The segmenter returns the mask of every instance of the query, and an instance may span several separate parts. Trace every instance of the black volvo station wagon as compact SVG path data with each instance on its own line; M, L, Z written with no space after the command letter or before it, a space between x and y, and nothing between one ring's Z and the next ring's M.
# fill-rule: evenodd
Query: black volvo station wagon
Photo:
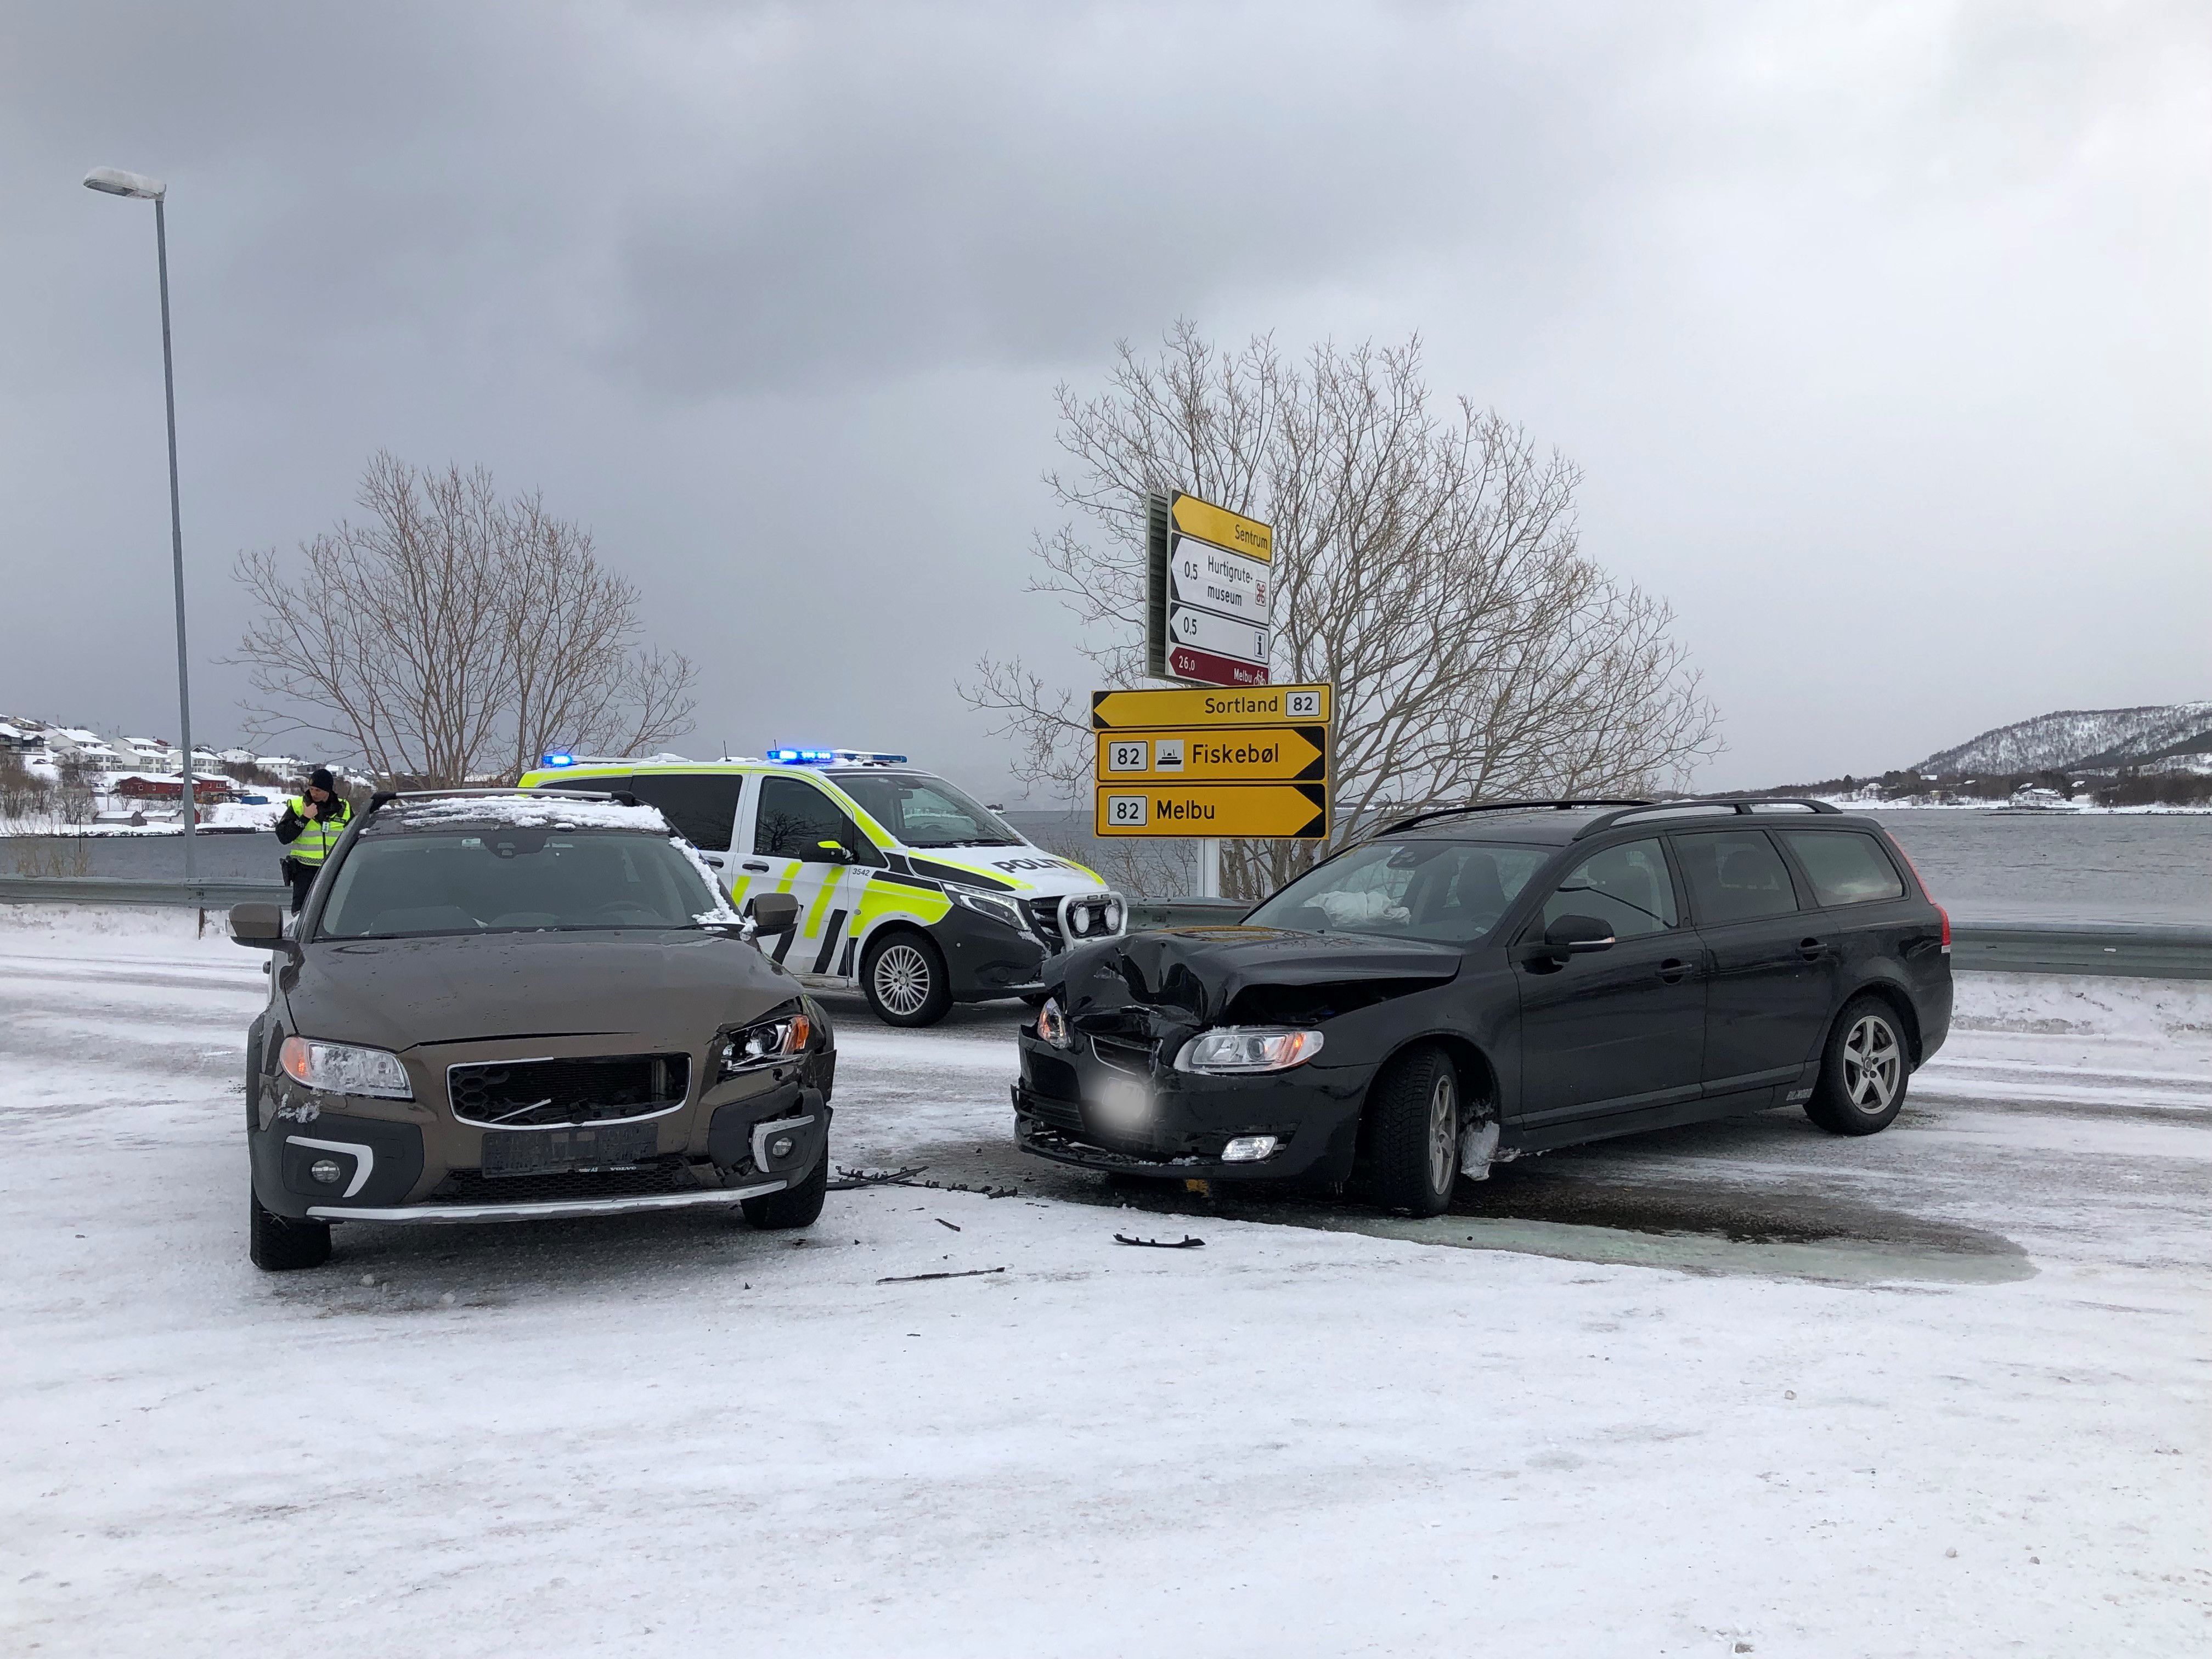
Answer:
M1794 1103L1839 1135L1879 1132L1899 1114L1911 1075L1946 1039L1952 1011L1949 921L1883 829L1825 802L1766 798L1719 801L1516 803L1420 814L1329 859L1260 904L1238 925L1157 930L1074 948L1053 963L1047 1000L1020 1036L1021 1077L1012 1090L1018 1144L1042 1158L1121 1174L1206 1179L1298 1180L1344 1187L1387 1209L1428 1215L1445 1209L1456 1181L1524 1152Z

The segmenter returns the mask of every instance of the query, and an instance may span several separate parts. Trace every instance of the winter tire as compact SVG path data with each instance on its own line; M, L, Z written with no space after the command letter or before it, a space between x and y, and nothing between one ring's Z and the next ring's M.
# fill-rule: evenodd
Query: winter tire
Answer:
M826 1144L816 1165L799 1182L780 1192L741 1200L741 1208L747 1221L757 1230L781 1230L810 1227L820 1216L827 1191L830 1159Z
M269 1273L318 1267L328 1262L331 1252L330 1224L311 1220L287 1220L265 1209L256 1195L250 1194L249 1255L253 1266Z
M946 964L939 948L926 934L903 927L880 933L872 939L863 957L860 978L863 994L872 1012L885 1024L898 1027L925 1027L939 1022L952 1005Z
M1423 1045L1407 1051L1390 1060L1371 1089L1364 1117L1358 1187L1368 1200L1386 1211L1429 1218L1443 1212L1451 1199L1459 1169L1460 1086L1455 1066L1441 1048Z
M1823 1049L1818 1083L1804 1109L1814 1123L1833 1134L1865 1135L1879 1132L1895 1120L1904 1103L1911 1067L1900 1021L1893 1006L1878 996L1864 995L1853 999L1839 1014Z

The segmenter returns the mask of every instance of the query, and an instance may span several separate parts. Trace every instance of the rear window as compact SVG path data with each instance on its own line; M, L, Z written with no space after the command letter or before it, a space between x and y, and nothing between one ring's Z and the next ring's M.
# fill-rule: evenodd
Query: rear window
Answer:
M1778 832L1810 879L1818 904L1824 908L1899 898L1905 893L1902 878L1872 836L1860 832L1786 830Z
M623 785L640 802L659 808L672 828L703 851L728 852L744 780L743 774L668 774L637 773Z
M1790 914L1798 908L1792 882L1779 854L1764 835L1757 832L1680 835L1673 839L1690 890L1696 921L1702 925L1721 925Z

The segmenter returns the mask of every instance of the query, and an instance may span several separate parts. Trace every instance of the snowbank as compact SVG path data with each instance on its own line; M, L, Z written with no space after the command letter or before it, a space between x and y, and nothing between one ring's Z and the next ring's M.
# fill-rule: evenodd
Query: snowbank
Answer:
M2130 1038L2212 1037L2212 981L1978 972L1956 976L1954 1030L2044 1034Z

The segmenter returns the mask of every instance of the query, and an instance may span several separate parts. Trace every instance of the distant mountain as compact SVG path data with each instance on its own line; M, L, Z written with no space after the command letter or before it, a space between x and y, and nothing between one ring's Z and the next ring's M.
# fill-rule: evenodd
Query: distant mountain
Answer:
M1912 769L1923 775L1938 776L1978 773L2011 774L2063 769L2111 771L2130 765L2152 769L2197 769L2212 762L2212 701L2096 711L2062 710L1986 732L1960 745L1929 756Z

